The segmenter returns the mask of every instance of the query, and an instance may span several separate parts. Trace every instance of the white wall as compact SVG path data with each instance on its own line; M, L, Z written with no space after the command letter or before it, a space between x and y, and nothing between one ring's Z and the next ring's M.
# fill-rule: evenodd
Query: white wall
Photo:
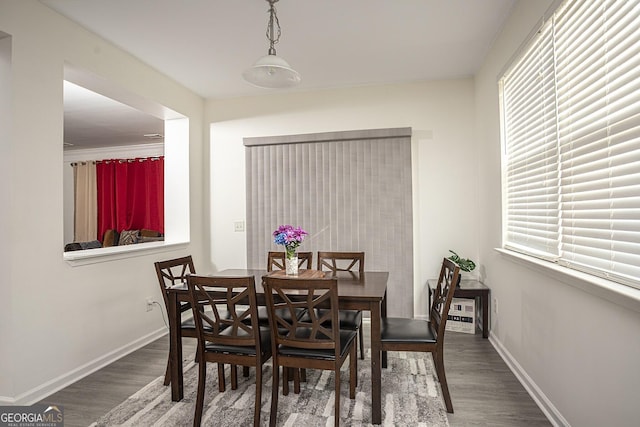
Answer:
M501 244L500 138L497 82L500 73L553 1L519 1L503 32L495 43L475 81L476 96L477 150L479 161L478 191L480 203L478 209L480 265L493 296L499 300L498 314L492 313L492 340L543 404L555 423L577 426L625 426L638 425L640 410L638 403L640 376L638 365L640 358L640 292L635 292L635 298L624 299L617 294L604 292L580 279L572 279L521 264L495 251Z
M11 236L11 228L8 220L11 214L9 201L11 197L12 186L9 178L12 174L11 149L10 141L12 136L11 125L11 38L0 32L0 201L0 234L6 238ZM12 291L10 286L6 286L4 278L11 277L12 273L12 265L10 261L10 246L4 243L0 247L0 271L3 277L0 281L0 344L0 392L0 396L13 394L13 380L9 374L10 373L1 367L12 365L12 352L9 346L4 344L12 341Z
M11 88L11 139L6 142L3 134L2 151L10 153L11 168L2 168L2 178L12 183L12 190L2 204L2 222L11 228L2 238L2 258L10 268L2 270L2 322L9 311L12 333L1 336L3 351L0 355L0 403L28 404L165 332L163 321L158 310L145 312L145 298L149 296L162 301L152 265L153 261L191 253L200 267L206 260L203 255L202 180L202 99L134 58L35 1L0 0L0 30L12 35ZM126 91L165 106L189 118L190 156L191 244L164 249L165 253L140 252L134 257L73 267L63 260L64 233L63 204L63 83L65 62L109 80ZM11 356L8 364L4 349L9 349ZM9 294L10 303L3 299Z
M210 183L211 259L217 269L246 266L246 241L244 233L234 232L233 221L245 219L245 158L243 137L266 136L393 127L413 127L414 251L415 314L422 315L427 313L426 279L437 277L442 257L449 255L447 249L453 249L472 258L476 257L475 207L477 203L475 183L477 179L475 144L473 133L473 85L470 79L454 80L288 94L274 94L266 96L207 102L205 121L210 122Z

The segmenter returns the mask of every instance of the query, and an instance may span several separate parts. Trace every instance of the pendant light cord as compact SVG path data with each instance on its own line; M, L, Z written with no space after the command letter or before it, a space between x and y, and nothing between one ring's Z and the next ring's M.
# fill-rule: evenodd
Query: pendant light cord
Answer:
M278 43L281 35L281 29L274 4L276 0L269 0L270 7L269 10L270 16L266 33L267 38L270 42L270 47L268 53L270 55L276 55L276 51L274 46ZM277 29L277 35L275 30L273 29Z

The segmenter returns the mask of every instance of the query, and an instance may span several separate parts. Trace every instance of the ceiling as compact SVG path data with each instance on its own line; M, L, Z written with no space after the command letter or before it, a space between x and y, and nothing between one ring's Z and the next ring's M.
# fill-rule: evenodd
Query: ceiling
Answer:
M516 0L281 0L275 4L283 35L276 47L278 55L287 60L302 76L302 83L288 92L469 77L474 75L502 27ZM260 0L39 0L44 4L126 51L205 98L219 99L272 93L275 89L262 89L251 86L242 79L241 73L260 57L267 54L268 41L265 35L268 17L268 2Z

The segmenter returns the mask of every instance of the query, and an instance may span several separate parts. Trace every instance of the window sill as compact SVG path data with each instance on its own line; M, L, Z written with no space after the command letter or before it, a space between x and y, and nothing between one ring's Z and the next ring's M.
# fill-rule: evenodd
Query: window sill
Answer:
M189 242L178 242L174 243L158 242L150 242L148 243L140 243L131 245L110 247L66 252L63 253L63 259L72 266L79 266L123 259L171 251L177 249L186 248Z
M496 251L513 261L526 267L542 273L554 279L611 302L637 312L640 312L640 290L578 271L557 265L556 264L502 248L495 248Z

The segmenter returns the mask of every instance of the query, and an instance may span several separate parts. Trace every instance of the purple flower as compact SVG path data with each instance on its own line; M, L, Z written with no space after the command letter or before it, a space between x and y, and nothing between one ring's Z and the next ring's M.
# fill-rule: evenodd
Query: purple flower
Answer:
M274 243L280 245L284 245L288 257L292 256L296 249L302 242L308 233L300 227L294 227L290 225L280 225L273 233L274 239Z

